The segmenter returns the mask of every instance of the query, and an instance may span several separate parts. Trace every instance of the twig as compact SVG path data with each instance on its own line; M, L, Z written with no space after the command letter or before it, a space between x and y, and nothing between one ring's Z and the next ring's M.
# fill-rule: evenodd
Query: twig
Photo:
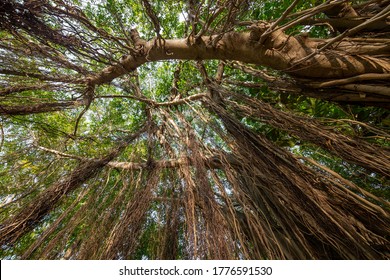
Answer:
M207 22L203 25L201 30L199 32L195 37L195 41L196 41L205 34L208 30L212 22L217 18L219 14L223 12L224 7L221 7L211 15Z
M144 102L150 105L154 105L156 102L154 100L146 98L133 95L102 95L94 97L97 98L125 98L132 99Z
M41 146L34 144L32 145L39 149L43 151L51 153L59 157L75 159L82 161L86 161L89 159L74 155L65 153L52 149L51 149Z
M158 18L152 8L151 4L146 0L142 0L142 3L145 9L146 13L150 19L153 25L156 32L158 38L160 35L160 31L161 27L160 26L160 22Z
M309 18L317 14L325 11L331 8L336 5L339 5L340 3L335 1L330 3L329 4L329 1L312 9L310 9L305 11L304 10L302 15L296 19L276 29L276 30L280 29L280 30L284 31L296 25L297 25L308 18Z
M3 123L0 124L1 137L0 148L0 153L2 149L2 148L4 144L5 139L4 135L5 137Z
M77 134L78 126L81 119L85 113L86 113L90 106L93 100L94 94L94 86L89 86L86 91L84 95L84 101L86 104L86 106L77 118L74 130L73 136L76 136Z
M179 105L184 104L190 101L193 101L201 99L205 97L206 95L205 93L201 93L199 94L195 94L181 99L165 102L157 102L151 99L145 98L140 97L132 95L107 95L94 97L97 98L127 98L136 100L144 102L153 107L170 106Z
M287 16L294 8L294 7L298 4L299 0L295 0L286 10L282 15L282 16L277 19L261 36L259 41L261 42L259 43L263 43L268 35L271 34L276 26L287 17Z

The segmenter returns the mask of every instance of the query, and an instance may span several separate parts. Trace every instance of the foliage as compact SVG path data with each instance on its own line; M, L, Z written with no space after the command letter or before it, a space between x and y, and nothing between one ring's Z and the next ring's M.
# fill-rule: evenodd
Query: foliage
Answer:
M332 25L331 9L354 9L369 19L388 14L388 1L358 1L352 6L343 1L337 6L331 1L262 1L226 0L222 1L74 0L17 1L7 0L0 4L0 179L0 258L7 259L259 259L389 258L389 177L390 171L388 95L359 92L346 88L345 77L331 78L304 77L291 71L249 62L249 57L243 57L241 62L230 59L189 58L171 59L170 39L186 39L187 46L213 53L229 34L253 34L256 25L266 24L269 36L281 30L290 38L310 38L324 44L343 33L346 28ZM375 55L357 54L388 63L388 38L389 30L387 26L384 30L361 29L352 37L335 41L341 46L349 40L358 42L374 38ZM379 78L353 81L355 85L389 89L384 69ZM334 46L318 51L330 56L334 54L345 56L347 52ZM335 86L320 86L330 82Z

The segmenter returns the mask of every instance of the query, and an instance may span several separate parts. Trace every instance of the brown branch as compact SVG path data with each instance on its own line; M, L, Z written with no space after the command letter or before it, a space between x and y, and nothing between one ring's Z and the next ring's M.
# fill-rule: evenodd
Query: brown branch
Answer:
M367 74L364 74L356 76L343 79L341 79L329 81L317 83L310 83L309 86L316 88L322 88L336 86L343 85L355 82L365 81L372 80L389 80L390 78L390 74L378 74L371 73Z
M285 11L275 22L271 24L267 30L261 35L260 39L260 43L264 42L264 41L273 31L278 24L283 21L294 8L297 4L298 4L299 0L294 0L294 1Z
M264 71L257 69L254 68L237 61L234 61L226 64L229 65L229 66L242 71L253 76L258 77L268 82L273 82L277 80L279 78L270 75Z
M4 105L0 104L0 115L4 115L8 116L15 115L25 115L43 113L49 112L60 111L66 109L71 109L75 108L84 104L83 101L77 100L75 101L52 102L36 104L24 105Z
M51 85L43 84L40 85L19 85L7 87L0 90L0 96L4 96L15 93L33 90L43 90L52 88L53 87Z
M324 45L310 54L305 57L300 59L294 63L292 67L298 65L311 58L318 54L337 42L341 41L343 39L348 36L351 36L366 28L368 26L376 22L387 18L390 14L390 6L387 7L387 8L377 15L369 19L363 23L351 29L346 30L346 31L330 40Z
M0 139L0 151L1 153L4 143L5 139L5 135L4 130L3 123L0 123L1 141Z
M315 15L330 9L335 6L339 5L340 4L336 2L338 1L331 1L330 3L328 2L322 4L311 9L308 9L304 11L294 14L290 15L291 17L296 16L297 16L297 18L288 23L285 24L274 30L280 30L284 31L297 25L302 23L309 18Z
M39 145L34 144L35 147L43 151L51 153L59 157L63 158L67 158L76 159L81 161L85 161L92 160L83 157L71 154L65 153L52 149L47 148Z
M94 89L95 89L93 85L89 85L91 86L88 86L84 94L83 93L84 97L83 104L86 105L82 112L79 115L76 121L74 130L73 135L74 136L76 136L78 128L79 123L84 114L89 110L87 109L89 109L94 97Z
M173 77L171 89L170 91L172 100L173 99L179 97L180 97L179 92L179 88L178 84L180 79L180 73L182 69L182 64L180 61L176 68L173 74Z
M372 0L368 1L361 3L358 4L358 3L353 4L352 7L355 9L360 9L371 4L376 3L385 2L387 1L379 0Z
M158 160L153 162L156 168L163 169L178 168L181 166L191 166L195 164L191 159L191 157L181 157L183 158L176 159ZM148 167L148 163L146 162L141 163L127 162L111 162L107 165L114 168L129 170L135 170L144 169ZM223 168L221 163L222 157L220 156L214 156L204 159L204 165L210 168L217 169ZM229 163L233 165L237 165L238 163L237 159L235 159L233 155L224 155L223 160L229 159Z
M50 76L45 74L37 73L25 72L17 70L4 69L0 69L0 74L14 76L20 76L28 78L33 78L38 79L42 81L46 81L61 82L71 84L84 84L85 80L81 78L77 78L73 76L69 76L63 75L55 77L56 76Z
M142 3L145 9L145 11L154 27L157 36L160 36L160 31L161 27L160 26L160 22L153 9L151 5L148 0L142 0Z
M155 108L156 107L165 106L169 106L186 104L189 102L199 100L207 96L207 94L203 93L198 93L200 94L195 94L187 97L185 98L180 99L166 102L154 103Z
M219 7L216 11L215 10L211 16L210 16L205 24L203 24L201 29L195 37L195 41L199 40L208 30L213 21L222 13L225 7Z
M301 22L302 24L311 25L315 25L328 24L334 28L341 31L345 31L346 29L350 29L355 27L363 23L368 19L366 18L359 17L357 18L322 18L306 19L305 21ZM379 21L364 27L362 30L367 31L386 31L390 28L388 24L384 21Z
M191 157L182 157L177 159L155 160L153 163L157 169L171 168L177 168L183 165L192 165L194 164ZM225 154L223 155L217 155L208 157L204 159L204 164L210 168L220 169L222 166L221 161L228 161L232 165L238 165L239 161L231 154ZM148 162L122 162L112 161L107 163L108 167L129 170L139 170L148 168ZM79 156L62 152L52 149L37 145L35 147L41 150L55 155L62 158L66 158L75 159L81 161L93 161L98 159L86 158Z
M277 70L288 71L297 76L312 78L339 78L347 76L354 76L366 73L383 73L390 72L390 65L386 61L379 58L355 56L340 52L322 53L318 53L312 49L307 50L297 38L289 37L280 31L273 31L272 36L273 40L267 40L265 45L256 44L256 42L251 41L251 32L231 32L224 34L216 47L212 46L212 42L218 36L208 36L202 37L202 42L195 44L188 44L187 39L177 39L165 40L164 48L156 48L154 40L147 42L144 48L144 55L140 56L128 56L122 61L120 65L115 65L105 68L99 73L89 77L90 84L97 85L107 83L118 77L136 69L141 65L150 61L160 61L176 59L185 60L207 60L211 59L228 60L232 60L266 66ZM297 61L302 61L310 51L317 56L304 67L297 67L291 71L292 63L295 65L293 58ZM335 60L342 65L336 68L333 66ZM370 59L370 63L361 63L365 59ZM290 51L278 50L284 48Z
M220 62L218 65L216 76L215 75L215 80L217 84L221 84L222 81L225 68L225 62L221 61Z
M346 84L348 85L342 85L337 87L350 90L356 91L355 92L363 94L365 93L369 93L381 95L390 97L390 87L379 86L375 85L352 84L351 84Z
M336 102L343 104L356 104L362 106L372 106L390 109L390 99L384 95L368 94L361 94L353 90L349 90L338 88L332 88L330 89L324 89L320 90L316 89L310 90L309 88L308 90L304 89L301 93L306 96Z
M99 95L94 97L95 99L102 98L109 98L107 99L116 98L123 98L132 99L146 103L150 105L154 105L156 103L154 100L144 97L142 97L134 95Z
M339 3L330 9L328 9L325 13L328 17L332 17L347 18L353 18L358 16L358 14L355 10L350 3L351 1L347 0L349 1L337 1L340 2L342 3ZM334 1L334 2L338 2L336 1Z

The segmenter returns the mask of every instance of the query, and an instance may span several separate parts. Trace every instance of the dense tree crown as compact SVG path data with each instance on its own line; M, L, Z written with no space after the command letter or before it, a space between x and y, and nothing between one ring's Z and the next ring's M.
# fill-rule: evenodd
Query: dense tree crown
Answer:
M1 0L0 8L0 258L9 259L390 259L390 160L389 139L390 113L390 1L380 0L369 1L203 0L199 1L145 0Z

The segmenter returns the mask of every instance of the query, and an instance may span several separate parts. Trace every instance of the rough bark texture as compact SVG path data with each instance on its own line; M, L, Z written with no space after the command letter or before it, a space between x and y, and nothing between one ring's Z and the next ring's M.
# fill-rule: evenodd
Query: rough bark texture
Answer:
M204 37L198 42L193 42L189 39L164 40L162 45L157 39L145 43L140 56L127 56L117 65L106 68L96 76L92 76L89 80L90 83L97 84L107 83L129 71L133 71L141 65L149 61L155 61L176 59L191 60L206 60L210 59L233 60L266 66L289 73L295 76L326 79L342 78L371 73L390 73L390 62L388 58L378 58L361 55L349 55L344 52L334 50L318 54L299 65L294 66L295 62L303 59L309 55L315 53L317 48L327 41L311 40L302 36L290 37L280 31L272 32L264 43L258 43L259 38L269 26L261 24L251 27L253 31L240 33L234 32L226 34L220 39L216 36Z
M79 107L80 105L84 105L84 101L67 101L65 102L51 102L38 104L26 105L0 105L0 115L27 115L41 113L58 111L68 109L73 109Z

